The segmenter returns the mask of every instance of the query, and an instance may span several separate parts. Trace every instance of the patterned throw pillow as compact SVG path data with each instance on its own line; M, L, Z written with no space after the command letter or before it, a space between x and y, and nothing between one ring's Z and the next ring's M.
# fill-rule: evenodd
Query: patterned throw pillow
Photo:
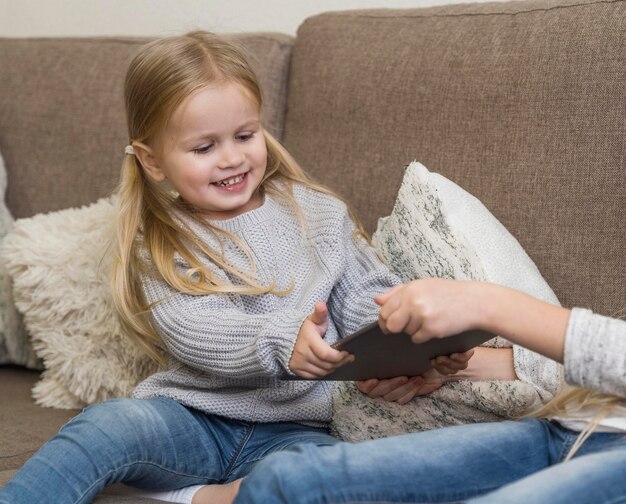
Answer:
M13 302L12 283L1 257L0 258L0 364L16 364L40 370L42 366L41 360L37 358L31 344L30 338L25 329L21 317L17 311ZM5 203L5 198L7 186L7 176L2 156L0 156L0 244L8 232L13 228L14 221Z
M486 280L518 289L557 305L558 300L520 244L486 208L480 201L443 176L430 172L421 164L414 162L408 166L391 215L380 220L372 242L387 263L404 281L429 277ZM561 382L562 371L558 364L521 347L514 346L514 362L519 381L450 382L430 395L417 397L405 405L369 398L360 392L352 382L337 382L333 396L333 433L344 440L357 441L472 422L495 421L520 415L552 397ZM511 347L510 342L498 337L487 342L484 346Z
M109 272L113 256L111 247L115 229L117 207L115 198L107 198L85 207L67 209L16 221L14 229L6 236L2 251L7 268L14 282L15 303L21 313L38 355L43 358L45 369L40 380L33 389L33 396L39 405L61 408L80 408L87 404L129 395L138 381L156 369L152 362L124 336L114 310L109 283Z

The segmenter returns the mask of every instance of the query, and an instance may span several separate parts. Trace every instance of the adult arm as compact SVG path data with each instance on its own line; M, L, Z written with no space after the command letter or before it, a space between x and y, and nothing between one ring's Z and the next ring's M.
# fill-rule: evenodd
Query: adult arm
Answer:
M568 383L578 386L592 388L608 394L626 397L626 321L595 314L591 310L574 308L571 315L565 338L563 352L563 359L565 366L565 378Z
M441 338L471 329L482 329L496 333L514 343L518 344L558 362L563 362L564 344L570 310L546 303L519 291L494 284L483 282L432 279L413 281L395 288L378 298L381 304L380 323L384 331L396 332L404 330L410 334L415 342L422 342L432 338Z

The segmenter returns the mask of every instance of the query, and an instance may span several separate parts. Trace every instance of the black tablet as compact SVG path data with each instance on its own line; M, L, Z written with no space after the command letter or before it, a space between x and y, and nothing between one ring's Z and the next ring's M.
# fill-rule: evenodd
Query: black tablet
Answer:
M495 334L480 330L472 330L460 333L449 337L432 339L423 343L413 343L409 335L405 333L383 333L377 321L344 338L333 345L334 348L347 351L355 355L355 361L343 366L321 379L326 380L344 381L361 380L374 378L383 379L401 376L416 376L421 374L432 367L430 362L434 357L456 353L464 352L495 337Z

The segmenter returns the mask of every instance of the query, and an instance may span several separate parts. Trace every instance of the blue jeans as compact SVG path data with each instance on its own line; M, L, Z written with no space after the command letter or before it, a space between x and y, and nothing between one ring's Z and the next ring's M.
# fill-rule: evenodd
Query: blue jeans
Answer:
M242 484L235 503L289 503L310 504L349 502L384 502L439 503L470 502L476 504L548 503L552 504L591 503L626 503L626 435L621 433L594 433L582 446L571 461L561 463L578 435L554 422L534 419L498 423L465 425L353 444L340 443L330 447L304 446L271 456L258 464Z
M229 482L245 476L257 462L270 453L302 443L330 445L337 441L324 430L287 422L266 424L243 422L209 415L183 406L173 400L165 398L156 398L148 400L117 399L91 406L69 422L24 465L0 492L0 504L11 504L49 502L57 504L72 503L88 503L106 486L118 482L144 489L171 490L193 485Z

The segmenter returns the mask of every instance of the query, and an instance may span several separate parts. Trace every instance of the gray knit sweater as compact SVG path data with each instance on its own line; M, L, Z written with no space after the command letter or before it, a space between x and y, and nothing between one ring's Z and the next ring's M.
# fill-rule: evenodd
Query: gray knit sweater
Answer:
M282 381L278 377L290 372L288 365L301 324L312 312L316 301L327 301L329 310L329 324L325 339L329 344L377 319L379 310L373 298L400 282L379 259L374 250L361 239L354 239L354 226L343 203L334 198L297 185L294 194L305 217L309 240L303 239L302 228L295 210L287 203L267 194L261 207L231 219L211 223L241 238L251 249L260 279L265 285L275 280L277 289L294 288L288 295L220 295L192 296L173 291L160 279L144 276L144 293L149 304L162 299L151 311L153 323L166 345L168 369L151 376L139 384L132 395L138 398L164 396L172 398L187 406L209 413L242 420L262 422L292 421L314 425L326 425L331 419L331 381ZM250 270L247 259L236 247L226 244L224 251L226 258L246 271ZM209 244L215 245L215 238L195 226ZM213 265L213 270L225 280L228 276ZM177 262L182 269L188 266L180 257Z

